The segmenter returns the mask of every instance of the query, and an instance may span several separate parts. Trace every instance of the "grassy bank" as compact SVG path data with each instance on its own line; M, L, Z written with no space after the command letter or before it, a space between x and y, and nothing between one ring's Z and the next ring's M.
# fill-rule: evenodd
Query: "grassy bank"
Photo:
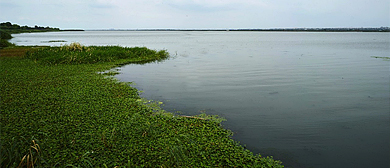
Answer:
M122 64L162 61L168 58L168 54L164 51L155 51L143 48L103 47L85 47L78 44L73 44L69 46L57 47L19 47L7 48L0 50L0 90L1 156L1 167L18 167L18 165L42 167L190 167L282 167L279 162L272 159L254 155L231 139L231 132L222 128L220 124L221 119L215 116L202 115L193 117L175 116L158 108L158 104L140 98L137 90L131 87L127 83L119 82L105 74L99 73L113 68Z

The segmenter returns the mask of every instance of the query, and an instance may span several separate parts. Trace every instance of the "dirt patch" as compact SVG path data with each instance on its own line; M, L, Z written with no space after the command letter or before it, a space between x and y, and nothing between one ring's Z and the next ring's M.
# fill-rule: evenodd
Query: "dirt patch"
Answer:
M11 47L13 48L8 48L0 49L0 57L20 57L24 56L26 52L31 50L35 48L29 47Z

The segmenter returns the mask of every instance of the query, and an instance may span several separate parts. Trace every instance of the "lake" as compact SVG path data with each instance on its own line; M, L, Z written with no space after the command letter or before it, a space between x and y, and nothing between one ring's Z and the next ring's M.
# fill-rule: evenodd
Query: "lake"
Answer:
M376 167L388 168L390 164L390 59L376 58L374 57L390 57L390 33L334 32L213 32L187 31L86 31L84 32L60 32L15 34L11 42L21 45L45 45L58 46L75 42L87 45L100 45L143 46L153 49L166 49L174 58L159 64L129 65L118 68L121 74L115 76L122 81L134 82L137 89L144 91L141 95L145 98L164 102L164 109L172 112L179 111L185 115L196 115L202 113L219 115L227 119L222 125L234 132L233 138L255 153L259 153L264 156L271 155L283 161L286 167L342 168L349 167L357 168ZM63 40L68 42L50 42L56 40Z

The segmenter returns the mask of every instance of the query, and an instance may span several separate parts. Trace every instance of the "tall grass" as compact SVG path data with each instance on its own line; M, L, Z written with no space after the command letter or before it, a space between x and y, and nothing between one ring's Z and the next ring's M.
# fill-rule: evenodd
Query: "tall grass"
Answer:
M164 50L158 51L148 49L145 47L132 47L134 48L115 46L84 46L78 43L72 43L72 44L59 47L45 47L33 52L27 52L26 58L46 64L89 64L105 62L111 62L116 61L120 59L131 59L131 63L147 63L165 60L169 57L169 53Z

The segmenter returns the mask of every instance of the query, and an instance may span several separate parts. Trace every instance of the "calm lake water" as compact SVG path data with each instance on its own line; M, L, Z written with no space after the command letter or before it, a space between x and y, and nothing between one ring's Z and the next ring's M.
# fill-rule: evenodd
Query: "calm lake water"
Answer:
M222 125L234 132L233 138L255 153L270 155L282 160L287 167L342 168L351 167L355 168L380 167L386 168L390 166L390 81L389 74L390 60L372 57L390 57L390 33L320 33L298 32L149 32L127 31L86 31L84 32L62 32L18 34L10 41L19 45L49 45L56 46L72 42L79 42L85 45L100 45L143 46L154 49L166 49L175 58L158 64L136 65L129 65L119 68L121 74L116 77L122 81L135 82L134 87L144 91L143 97L164 102L166 111L180 111L186 115L195 115L201 112L219 115L227 119ZM65 43L48 43L52 40L65 40Z

